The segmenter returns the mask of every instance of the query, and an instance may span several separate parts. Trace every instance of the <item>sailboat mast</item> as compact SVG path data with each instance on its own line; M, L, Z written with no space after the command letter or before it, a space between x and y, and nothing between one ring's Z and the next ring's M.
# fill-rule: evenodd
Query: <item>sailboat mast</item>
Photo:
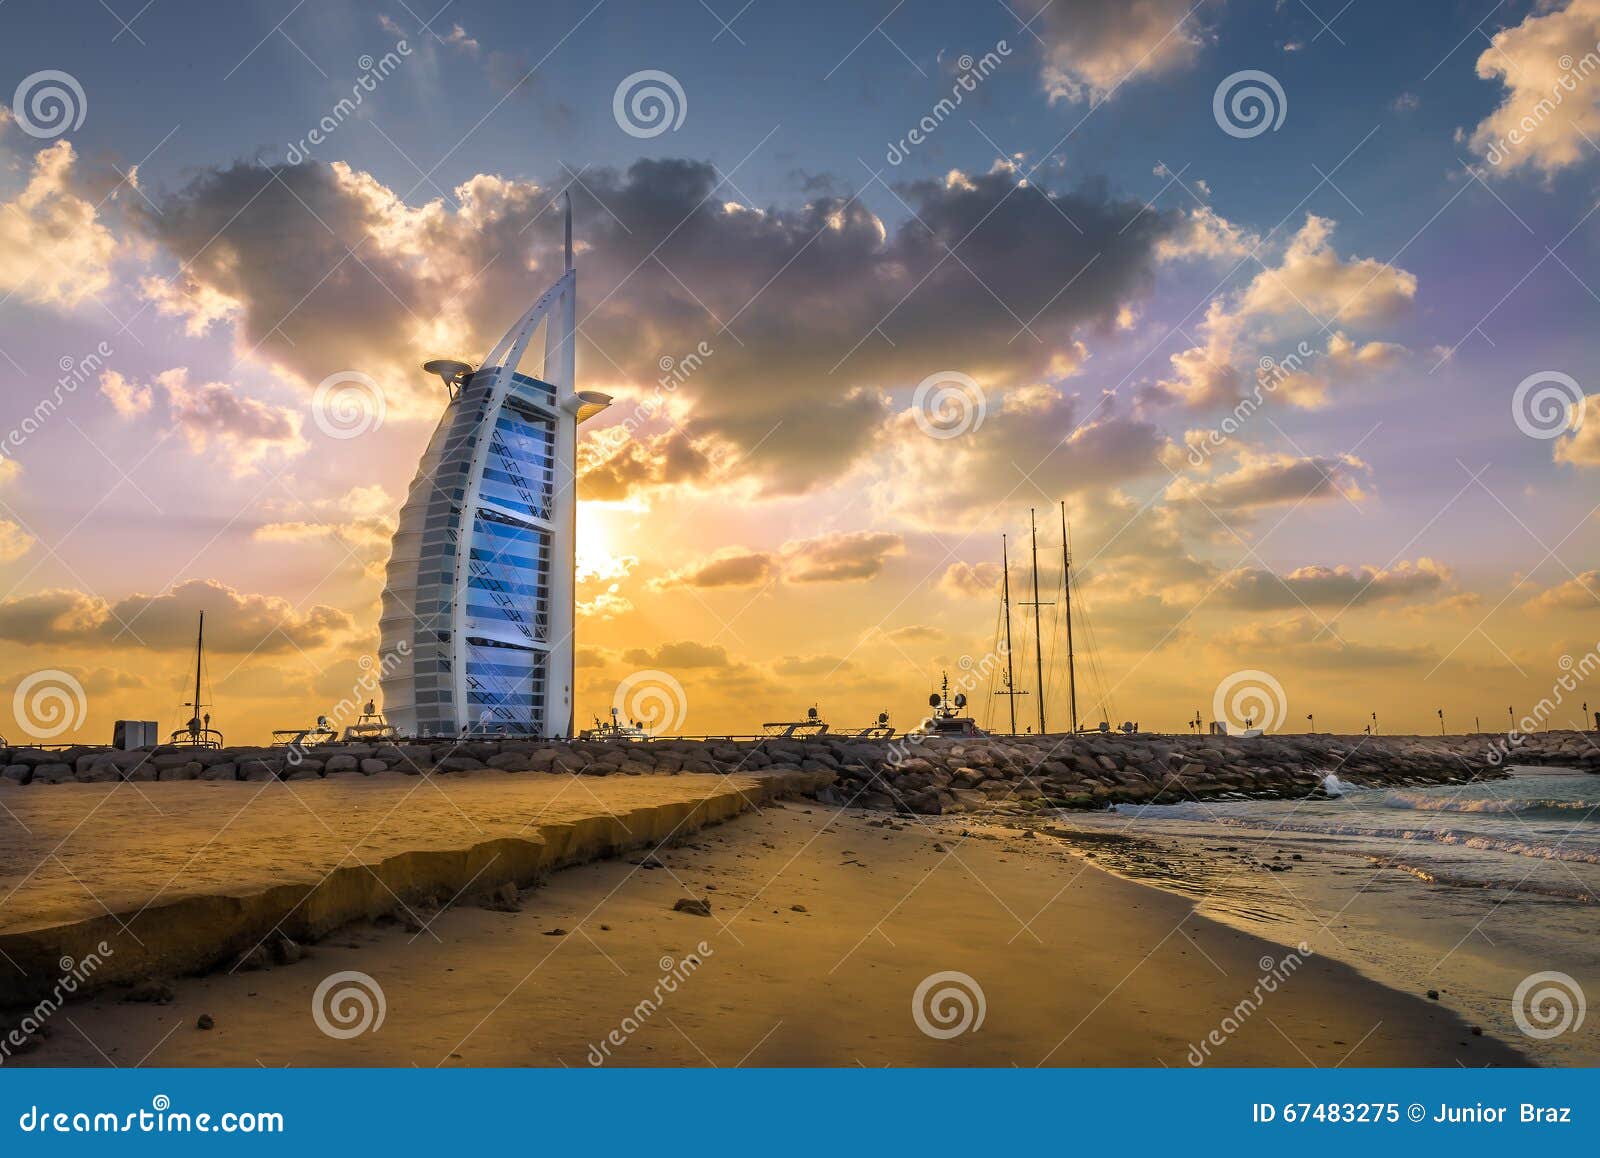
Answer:
M195 718L199 719L201 712L201 673L203 650L204 613L202 610L199 614L199 624L197 638L197 650L195 680L195 686L193 704Z
M1045 695L1042 668L1042 634L1040 626L1040 607L1038 581L1037 539L1035 515L1034 509L1030 507L1030 531L1032 547L1032 572L1033 604L1035 623L1035 645L1037 701L1039 732L1042 736L1046 732L1045 713Z
M1075 734L1080 726L1076 698L1075 665L1074 660L1070 569L1071 563L1068 528L1065 511L1065 502L1061 501L1061 512L1063 564L1063 575L1069 692L1070 729Z
M1006 534L1002 534L1003 598L1006 653L1006 681L1011 735L1016 735L1015 693L1012 655L1011 608L1009 593L1009 570Z

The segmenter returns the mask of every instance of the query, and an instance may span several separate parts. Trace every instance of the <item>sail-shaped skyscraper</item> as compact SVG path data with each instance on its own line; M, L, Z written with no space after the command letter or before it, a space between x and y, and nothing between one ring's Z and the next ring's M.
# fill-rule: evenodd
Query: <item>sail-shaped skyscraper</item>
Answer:
M382 686L387 718L402 735L512 734L551 737L572 735L573 722L577 424L608 406L609 396L575 389L576 277L569 198L566 208L564 272L501 339L476 371L468 363L440 359L423 368L442 377L451 398L420 462L394 534L381 611ZM538 373L523 372L525 358Z

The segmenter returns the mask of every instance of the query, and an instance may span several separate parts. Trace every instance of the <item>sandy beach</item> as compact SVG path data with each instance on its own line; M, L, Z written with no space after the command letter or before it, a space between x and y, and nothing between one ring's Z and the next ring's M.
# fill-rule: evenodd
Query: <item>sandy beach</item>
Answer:
M419 928L389 922L346 926L309 948L304 960L257 971L176 979L167 1002L129 1002L113 990L62 1008L44 1045L12 1065L514 1066L1039 1065L1222 1066L1518 1065L1522 1055L1420 995L1389 989L1324 956L1307 956L1195 914L1187 899L1100 871L1057 839L984 828L953 818L902 821L793 800L703 830L653 861L637 855L566 869L521 895L519 912L463 905L423 914ZM346 1004L347 1023L313 1012L324 980L352 970L372 979L369 1014ZM709 902L709 917L674 908L685 900Z

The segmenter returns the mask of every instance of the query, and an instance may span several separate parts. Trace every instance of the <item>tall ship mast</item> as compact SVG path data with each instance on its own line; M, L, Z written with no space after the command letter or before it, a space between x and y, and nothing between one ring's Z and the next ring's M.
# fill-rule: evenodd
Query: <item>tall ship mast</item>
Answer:
M442 380L450 399L412 481L394 537L380 619L385 714L397 732L409 736L483 734L571 737L574 730L574 660L577 425L608 407L609 395L575 388L576 283L569 193L565 213L565 269L475 369L467 362L440 358L422 367Z
M1066 506L1064 500L1060 504L1062 535L1063 573L1063 588L1067 653L1069 703L1069 732L1076 733L1080 729L1077 703L1077 691L1073 637L1071 586L1071 558L1069 533L1066 515Z
M202 682L204 631L204 611L200 611L198 624L193 699L184 705L193 711L185 727L173 731L169 742L174 746L217 749L222 747L223 735L211 727L211 715L203 710L208 706L202 702Z

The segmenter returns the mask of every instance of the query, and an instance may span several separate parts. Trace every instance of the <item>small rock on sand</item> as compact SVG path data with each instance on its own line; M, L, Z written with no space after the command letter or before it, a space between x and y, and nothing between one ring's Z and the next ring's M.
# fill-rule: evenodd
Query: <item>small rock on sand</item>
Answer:
M200 1030L210 1030L214 1028L215 1024L214 1018L210 1014L202 1013L197 1019L196 1024L196 1028Z
M679 898L673 906L674 911L689 913L693 915L708 917L711 915L711 907L709 901L697 898Z
M556 927L544 932L543 935L555 937L558 936L566 936L568 931L560 927Z
M795 904L790 906L790 911L797 913L807 913L808 909L802 904Z

